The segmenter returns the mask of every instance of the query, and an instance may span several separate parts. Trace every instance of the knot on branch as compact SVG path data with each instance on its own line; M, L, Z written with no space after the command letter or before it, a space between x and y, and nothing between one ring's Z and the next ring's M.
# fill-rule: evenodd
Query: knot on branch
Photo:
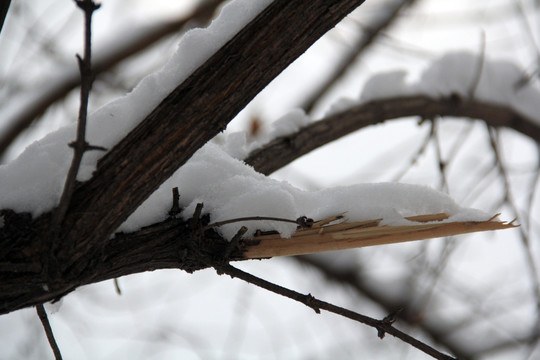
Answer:
M186 225L189 231L189 239L181 242L180 249L181 260L184 265L183 268L185 271L192 272L204 267L212 267L216 269L218 273L222 273L222 268L229 263L231 259L240 259L242 254L241 245L241 238L247 231L247 227L242 226L230 242L226 240L217 232L213 228L208 226L209 222L209 215L202 216L203 203L198 203L192 217L187 221Z
M316 305L316 301L317 299L309 293L305 296L306 298L305 304L309 307L313 309L317 314L319 314L321 313L320 308Z

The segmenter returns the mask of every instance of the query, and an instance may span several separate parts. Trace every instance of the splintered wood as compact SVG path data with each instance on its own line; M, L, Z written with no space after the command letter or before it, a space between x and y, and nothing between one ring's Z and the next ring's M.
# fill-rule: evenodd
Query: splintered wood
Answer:
M289 238L282 238L277 233L257 235L250 239L245 241L244 258L249 259L309 254L335 250L339 250L420 240L483 231L496 230L517 227L513 222L500 222L496 216L486 221L452 222L441 222L449 217L443 213L406 217L412 224L398 226L380 225L381 219L357 222L345 222L342 214L315 222L311 228L300 228Z

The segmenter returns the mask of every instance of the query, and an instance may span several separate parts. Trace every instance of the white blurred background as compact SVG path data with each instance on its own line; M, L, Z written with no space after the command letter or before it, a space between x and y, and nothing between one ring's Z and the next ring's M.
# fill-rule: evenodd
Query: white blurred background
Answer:
M539 168L536 140L508 128L498 131L499 160L495 155L484 122L472 119L439 118L419 124L418 118L404 118L369 127L315 151L271 175L307 190L366 182L395 181L428 185L450 194L460 205L478 208L510 220L517 217L521 229L302 257L238 263L238 267L274 282L379 319L403 306L403 310L395 326L442 350L464 359L540 359L540 295L538 291L539 252L537 179ZM65 359L346 359L428 359L427 355L389 336L380 341L375 330L328 313L317 314L302 305L207 269L190 275L180 271L164 270L118 278L121 296L110 281L81 288L65 297L59 307L47 307L53 330ZM339 98L358 99L364 83L374 74L398 69L407 71L412 79L444 53L463 49L493 59L506 59L518 65L534 87L538 84L539 48L539 2L531 0L438 1L369 0L319 41L260 94L230 124L226 132L245 130L255 139L270 131L272 121L294 108L302 106L339 63L385 19L390 23L374 35L373 43L358 53L341 78L317 100L311 114L320 119ZM24 113L33 122L15 137L1 157L4 164L18 155L28 144L60 126L77 120L79 89L65 85L76 71L75 53L82 52L82 15L71 0L14 0L11 5L0 39L0 139ZM95 59L116 53L122 46L166 24L189 18L199 5L219 6L220 1L103 0L101 9L94 15L93 40ZM133 88L141 78L164 64L184 30L204 23L204 16L175 29L99 74L91 95L90 112ZM54 358L34 308L0 316L0 359L50 359ZM65 89L34 114L28 115L30 105L63 85ZM399 5L396 16L390 16Z

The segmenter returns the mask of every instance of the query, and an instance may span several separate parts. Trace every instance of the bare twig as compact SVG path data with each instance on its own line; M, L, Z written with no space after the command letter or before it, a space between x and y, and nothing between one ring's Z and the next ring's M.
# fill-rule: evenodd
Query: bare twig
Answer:
M433 136L434 129L434 125L432 121L430 121L430 130L425 137L422 143L416 152L412 157L407 165L399 172L395 175L392 181L396 182L400 181L411 168L416 165L420 157L426 152L427 146L431 140Z
M531 283L536 304L536 315L535 330L540 329L540 281L531 247L531 242L528 233L524 227L520 227L519 230L526 262L529 273ZM495 158L496 165L502 178L505 190L505 201L510 207L518 219L520 217L520 213L511 193L510 180L500 154L499 145L496 138L495 129L488 126L487 130L490 142Z
M62 360L62 356L60 350L56 341L45 310L43 304L38 304L36 307L37 313L41 322L43 326L49 343L53 351L56 360Z
M305 256L290 257L301 265L306 265L321 272L325 276L327 280L332 282L346 285L355 291L360 295L368 299L389 313L401 308L405 309L400 314L400 319L419 329L429 336L434 342L447 349L458 358L464 360L472 358L459 341L455 341L452 337L445 334L443 329L435 323L424 321L420 321L416 312L409 304L403 302L403 298L394 296L386 296L377 286L373 286L369 281L363 279L361 264L358 269L344 268L339 268L329 265L327 261L315 256L305 255Z
M222 226L228 224L240 222L251 221L271 221L284 222L298 224L298 220L294 220L283 218L276 217L258 216L252 216L248 217L242 217L231 219L226 220L212 223L206 226L205 228L209 228Z
M474 77L470 86L468 95L470 99L474 99L476 91L481 79L484 64L485 60L486 44L486 36L484 31L482 30L481 35L480 56L479 56L474 75Z
M299 302L313 309L317 314L324 310L339 315L375 328L377 331L377 336L382 339L386 333L398 338L414 347L435 358L449 360L454 358L441 352L403 332L393 327L394 320L390 315L381 320L378 320L318 299L309 294L305 295L295 291L270 282L227 264L215 267L218 273L223 273L232 277L236 277L264 289L289 298Z
M53 220L53 231L57 231L63 219L69 205L74 188L77 175L84 153L89 150L106 150L99 147L89 145L85 139L88 104L89 97L94 77L91 67L91 21L93 12L99 9L100 5L91 0L75 0L78 7L84 11L85 18L84 57L77 56L81 78L81 84L80 103L76 141L68 145L74 149L74 155L65 182L62 195Z
M516 82L514 86L518 90L529 83L533 78L537 77L539 73L540 61L540 50L537 44L535 37L537 31L533 29L527 15L528 13L523 6L522 2L516 1L514 6L518 16L521 20L520 22L529 41L528 41L536 59L536 68L533 72L529 74L525 74L521 79Z
M432 126L433 136L432 138L435 149L440 177L440 189L444 192L449 193L449 185L447 179L446 169L447 169L448 162L444 160L442 152L441 145L438 134L438 122L435 120L431 120L433 124Z

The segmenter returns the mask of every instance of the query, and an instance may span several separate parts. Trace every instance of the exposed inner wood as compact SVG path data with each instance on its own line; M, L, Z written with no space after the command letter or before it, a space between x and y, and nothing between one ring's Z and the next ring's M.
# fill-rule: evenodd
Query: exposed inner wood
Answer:
M447 219L449 215L442 213L406 217L412 224L394 226L386 225L380 225L382 219L377 219L358 222L336 222L344 219L341 215L331 217L314 223L313 227L308 229L299 229L289 238L283 238L278 234L267 234L254 237L253 241L247 241L244 256L248 259L309 254L336 250L340 250L413 241L476 232L512 228L516 226L513 222L508 223L499 221L495 217L486 221L472 222L440 222Z

